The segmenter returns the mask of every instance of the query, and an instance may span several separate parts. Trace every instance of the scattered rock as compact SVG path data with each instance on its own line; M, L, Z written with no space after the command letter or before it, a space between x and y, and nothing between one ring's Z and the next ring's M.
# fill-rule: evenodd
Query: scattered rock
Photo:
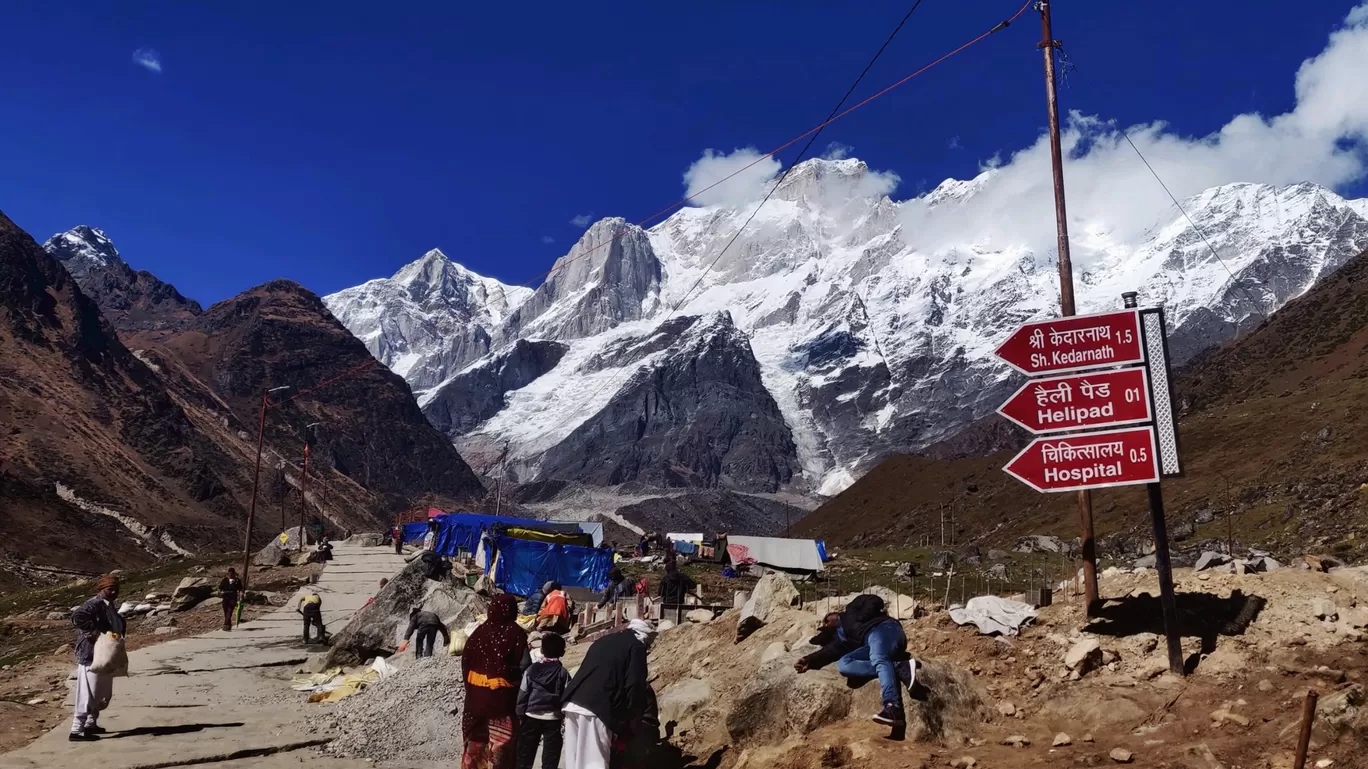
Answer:
M955 554L950 551L942 551L935 554L930 562L929 566L932 570L939 571L945 571L951 569L955 563Z
M842 678L829 668L800 675L789 664L774 662L760 668L734 697L732 707L725 720L725 728L733 743L750 742L758 744L776 744L791 735L807 734L823 726L847 717L851 711L852 694Z
M214 588L205 577L185 577L179 584L172 595L172 603L175 611L183 611L191 608L213 595Z
M676 626L673 621L666 619L662 619L656 623L656 632L661 633L675 628Z
M1262 679L1258 682L1257 687L1260 692L1269 693L1273 692L1276 688L1272 682L1267 679Z
M765 649L760 656L760 664L763 665L775 660L782 659L788 655L789 650L786 644L781 641L770 644Z
M1133 568L1147 569L1151 569L1155 568L1157 559L1154 553L1137 559L1132 562Z
M987 558L991 561L1000 561L1005 560L1010 557L1009 553L1005 551L997 549L989 549L987 552Z
M1052 742L1052 747L1060 747L1072 745L1072 740L1068 734L1061 732L1056 734Z
M697 624L703 624L712 621L714 616L712 611L707 609L695 609L684 615L689 622Z
M1110 649L1103 649L1101 653L1101 663L1104 665L1110 666L1119 661L1120 657L1118 653Z
M1121 748L1114 748L1109 753L1109 757L1115 762L1124 764L1131 763L1133 759L1133 753L1127 749Z
M1200 571L1229 563L1231 559L1227 555L1213 551L1204 551L1198 559L1193 567L1195 571Z
M1017 552L1031 553L1036 552L1059 553L1065 552L1067 549L1063 541L1058 537L1042 535L1030 535L1018 539L1014 545L1013 550Z
M1311 599L1311 612L1316 618L1331 621L1338 619L1338 610L1334 602L1330 599L1321 597Z
M153 635L164 635L176 632L176 628L171 626L160 626L153 630Z
M1368 628L1368 608L1362 607L1356 607L1339 612L1342 622L1353 628Z
M1012 717L1017 713L1016 708L1012 702L1008 701L1003 701L997 704L997 709L1000 714L1006 717Z
M26 701L25 705L34 706L44 704L46 701L46 699L41 697L37 697Z
M895 579L904 581L909 580L916 576L917 572L916 565L909 562L903 562L895 570L893 574Z
M1094 638L1085 638L1075 643L1067 652L1064 659L1065 665L1069 670L1076 672L1081 676L1094 669L1101 663L1102 657L1100 642Z
M1328 769L1334 766L1335 762L1334 759L1328 758L1323 758L1316 761L1315 766L1318 769Z
M1210 714L1213 721L1217 726L1228 721L1244 726L1249 726L1251 722L1249 718L1240 714L1231 712L1228 708L1222 708L1214 711Z
M977 760L971 756L964 756L951 763L952 769L973 769L973 767L977 766Z
M56 648L53 653L54 656L58 656L68 654L72 652L72 648L71 644L64 644Z
M1001 745L1019 748L1023 748L1029 746L1031 743L1029 739L1021 735L1013 735L1003 739L1000 743Z
M46 615L46 619L52 621L59 621L67 619L70 615L70 612L55 611L54 612L50 612Z
M1086 743L1090 743L1094 742L1093 734L1087 732L1082 738L1082 742Z

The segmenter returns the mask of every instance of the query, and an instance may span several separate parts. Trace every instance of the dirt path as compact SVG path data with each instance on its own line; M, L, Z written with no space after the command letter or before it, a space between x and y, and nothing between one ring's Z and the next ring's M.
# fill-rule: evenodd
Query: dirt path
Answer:
M248 623L233 632L213 631L130 652L130 678L116 680L113 702L100 721L109 732L97 743L70 743L66 738L69 726L65 719L30 746L0 756L0 769L90 769L154 769L191 765L262 769L326 762L307 748L327 742L332 736L310 720L301 700L287 689L289 676L316 648L301 644L301 620L292 610L293 600L287 606ZM373 594L378 579L392 575L404 564L391 550L340 545L334 550L335 558L323 572L315 589L324 597L324 621L335 631ZM351 767L349 763L326 758L329 767Z

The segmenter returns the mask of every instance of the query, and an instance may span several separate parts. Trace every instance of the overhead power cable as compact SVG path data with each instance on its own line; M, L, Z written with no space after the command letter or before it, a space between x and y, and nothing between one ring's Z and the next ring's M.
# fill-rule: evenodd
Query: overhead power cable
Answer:
M1119 131L1173 203L1197 232L1213 256L1229 275L1235 287L1239 289L1246 299L1250 301L1252 309L1258 314L1263 321L1267 321L1267 316L1261 309L1250 293L1233 273L1214 247L1202 227L1196 223L1162 179L1124 129L1117 125Z
M914 4L860 75L833 112L826 120L783 143L738 169L707 186L691 193L637 222L636 226L643 227L648 223L683 206L704 193L731 179L804 139L819 133L827 126L879 98L997 32L1006 28L1023 14L1036 0L1027 0L1014 14L983 33L846 109L841 112L840 107L869 70L920 3ZM630 230L621 228L605 241L588 249L584 253L560 262L561 267L584 258L624 236ZM551 269L534 276L520 285L526 287L550 275L558 268L554 264Z
M784 171L744 222L671 309L667 317L672 316L685 304L706 276L737 240L776 191L781 188L789 173L798 165L826 126L881 96L998 31L1006 28L1035 1L1027 0L1014 15L971 40L842 112L842 107L912 14L920 5L923 0L916 0L912 6L837 103L826 120L727 176L648 217L647 221L686 202L700 194L743 172L804 138L808 140L793 161ZM616 378L609 376L589 398L591 402Z

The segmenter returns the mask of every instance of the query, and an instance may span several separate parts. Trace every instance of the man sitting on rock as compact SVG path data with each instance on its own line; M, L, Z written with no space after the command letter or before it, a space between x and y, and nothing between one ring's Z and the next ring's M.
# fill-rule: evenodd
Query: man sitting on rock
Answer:
M906 724L902 700L902 686L914 692L913 663L906 650L906 636L900 623L888 615L883 599L875 595L866 594L856 597L841 614L832 613L827 615L818 634L809 641L822 648L797 660L793 668L801 673L837 662L838 672L856 685L875 678L879 679L883 708L872 720L898 728Z

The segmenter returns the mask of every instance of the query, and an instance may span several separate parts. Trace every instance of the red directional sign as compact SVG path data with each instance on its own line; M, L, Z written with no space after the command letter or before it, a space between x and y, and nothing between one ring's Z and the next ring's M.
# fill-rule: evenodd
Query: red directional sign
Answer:
M1152 417L1144 367L1113 370L1030 380L1019 389L998 409L998 413L1036 434L1050 433L1073 429L1124 425L1150 421Z
M1145 358L1140 338L1138 309L1118 312L1060 318L1023 324L996 350L996 355L1024 374L1037 375L1143 362Z
M1153 430L1147 426L1083 434L1037 438L1004 467L1005 471L1038 491L1059 492L1156 482L1160 480Z

